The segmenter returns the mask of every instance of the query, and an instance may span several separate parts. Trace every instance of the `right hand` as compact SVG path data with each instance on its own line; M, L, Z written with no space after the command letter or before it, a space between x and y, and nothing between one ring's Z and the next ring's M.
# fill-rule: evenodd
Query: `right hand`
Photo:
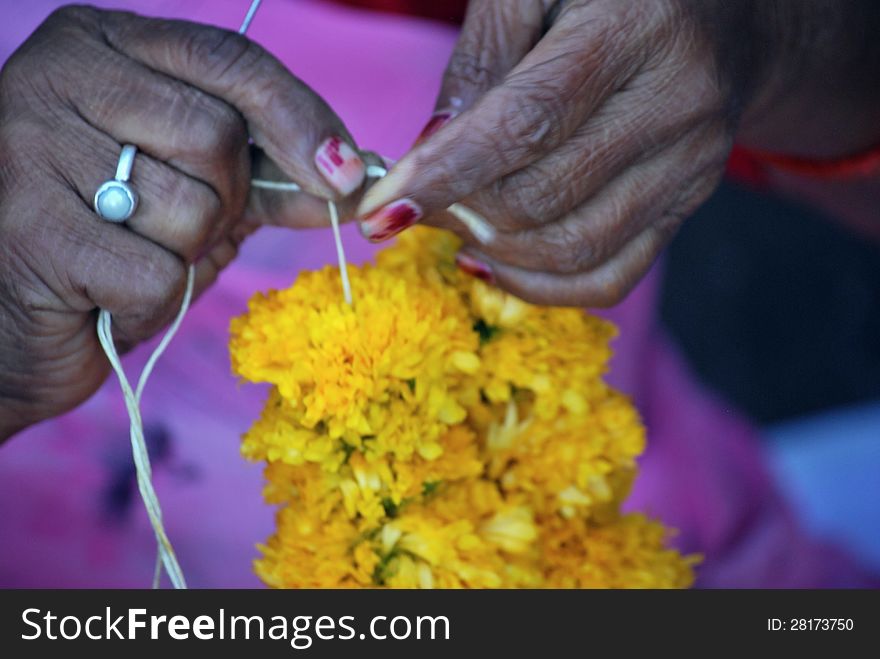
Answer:
M750 97L767 64L747 51L741 55L718 36L713 23L751 24L753 2L717 0L510 0L472 0L459 41L448 66L429 133L366 194L359 210L363 234L374 241L387 239L419 218L460 232L466 246L457 258L461 268L532 303L590 307L616 305L638 283L681 224L714 190L724 171L743 101ZM496 229L493 240L480 242L442 211L458 201L473 209ZM749 41L752 33L736 37Z
M350 216L364 177L364 166L344 125L323 100L263 49L239 34L212 27L81 7L65 7L49 17L6 64L0 76L0 382L0 441L26 426L72 409L96 391L110 368L96 337L95 320L98 307L113 313L114 335L124 350L150 337L171 320L181 303L188 264L196 263L196 292L202 291L235 256L240 242L261 223L310 226L327 224L326 198L342 199L341 215ZM126 142L139 146L131 181L140 194L140 206L125 226L102 221L91 207L97 186L113 176L121 148ZM306 194L250 191L252 172L261 177L297 181ZM329 139L336 164L321 170Z

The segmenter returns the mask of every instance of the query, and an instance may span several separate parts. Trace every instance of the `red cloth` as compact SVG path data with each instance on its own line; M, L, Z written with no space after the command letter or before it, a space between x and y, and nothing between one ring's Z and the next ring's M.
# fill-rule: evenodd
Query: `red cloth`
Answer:
M814 160L758 151L739 150L739 163L744 172L748 169L763 178L763 169L767 166L792 174L818 179L833 180L849 180L877 176L880 172L880 146L852 156L830 160Z
M366 8L402 14L413 15L456 23L461 23L463 19L468 0L442 0L438 2L433 0L336 0L345 4Z
M766 174L765 169L761 162L750 152L740 147L735 146L728 161L727 174L731 177L739 181L758 187L763 187L767 185Z

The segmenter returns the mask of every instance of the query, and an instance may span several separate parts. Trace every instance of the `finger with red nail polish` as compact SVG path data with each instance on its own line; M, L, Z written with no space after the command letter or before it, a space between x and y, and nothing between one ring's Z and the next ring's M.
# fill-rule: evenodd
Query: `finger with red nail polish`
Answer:
M364 180L366 168L363 161L355 150L340 137L335 136L323 141L315 153L315 164L326 181L337 191L345 197L361 186Z
M380 242L390 238L416 223L423 215L422 209L412 200L404 198L392 202L365 216L360 223L361 233L372 242Z
M491 268L485 263L463 252L459 252L456 256L455 260L458 268L467 274L490 284L494 283L495 279Z
M415 143L417 145L424 141L436 133L454 118L455 113L451 111L439 111L434 113L418 137Z

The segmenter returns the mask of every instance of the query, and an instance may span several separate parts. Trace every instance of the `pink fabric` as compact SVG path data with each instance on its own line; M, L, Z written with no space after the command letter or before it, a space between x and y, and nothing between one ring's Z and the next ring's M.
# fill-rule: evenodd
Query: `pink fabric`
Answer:
M706 554L699 582L706 586L778 586L859 585L867 582L843 558L803 537L768 479L754 433L738 415L700 390L658 330L655 317L656 271L611 315L621 326L612 380L636 399L649 428L650 444L630 507L649 511L681 529L676 542L685 549ZM192 587L258 586L250 565L258 543L271 532L273 511L262 503L260 468L243 462L238 453L239 436L260 411L263 392L257 387L239 387L230 373L227 346L229 318L241 312L252 292L290 284L298 271L334 261L330 232L265 229L250 240L239 259L194 307L146 391L143 409L149 437L155 449L155 484L164 507L168 528ZM124 407L115 381L111 381L77 411L21 433L0 451L0 586L145 587L150 583L155 542L133 485ZM250 33L331 102L362 145L392 157L400 157L427 119L456 31L445 25L353 10L306 0L266 0ZM237 27L248 4L245 0L217 0L182 3L176 0L104 1L95 4ZM32 0L9 13L0 45L0 57L6 57L59 2ZM373 250L348 226L344 237L354 261L366 260ZM129 373L139 372L152 345L143 347L124 361Z

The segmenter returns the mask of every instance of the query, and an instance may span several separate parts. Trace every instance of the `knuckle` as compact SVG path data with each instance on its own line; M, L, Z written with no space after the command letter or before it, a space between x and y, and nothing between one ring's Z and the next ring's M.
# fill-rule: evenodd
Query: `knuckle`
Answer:
M578 202L575 187L565 180L560 181L560 173L549 171L540 164L536 164L499 181L495 195L499 206L507 217L519 224L532 226L545 224L559 217L560 214L573 207Z
M95 41L100 33L101 15L98 9L84 5L66 5L53 11L22 47L19 51L24 55L24 60L36 59L40 61L32 63L39 69L48 68L53 71L69 71L71 66L87 66L86 61L78 62L70 55L77 55L84 59L83 54L89 52L88 37Z
M148 258L141 257L138 269L142 274L138 279L135 289L129 315L142 321L151 330L164 324L182 297L186 280L186 270L183 264L169 253L153 250Z
M584 235L581 229L566 223L555 227L550 240L546 241L547 259L553 266L555 273L570 274L580 272L590 268L594 264L596 252Z
M36 110L44 114L59 114L59 109L52 107L58 105L59 92L62 85L58 85L57 64L50 58L40 60L28 49L24 47L8 58L0 73L0 108L5 124L8 115L19 116L25 113L34 114Z
M206 74L221 82L228 78L237 78L248 73L264 59L265 51L251 40L235 32L218 28L202 28L193 32L187 51L192 61L207 69Z
M498 183L496 195L499 207L507 220L515 225L533 225L541 223L541 219L545 216L545 199L546 187L541 177L528 173L524 173L503 179Z
M681 76L686 82L687 87L685 95L694 107L692 114L694 121L701 119L722 115L728 112L728 102L720 81L714 71L702 64L689 64Z
M559 268L561 273L568 274L572 274L589 270L597 264L598 257L597 250L586 240L577 231L569 230L570 235L566 240L566 248L561 253Z
M192 183L185 185L175 185L168 201L166 211L168 216L176 218L173 224L173 233L168 239L174 243L183 246L183 250L189 257L196 250L207 242L218 219L222 212L222 202L207 186Z
M608 251L608 241L603 237L605 233L600 225L584 217L572 216L553 225L543 232L543 239L535 242L532 248L545 262L551 264L555 272L563 274L571 274L589 271L597 266L606 258Z
M485 163L476 163L467 167L462 167L451 157L442 157L435 160L419 159L416 165L418 171L425 171L430 167L431 179L435 184L433 188L445 197L456 200L465 198L473 192L474 182L482 173Z
M93 7L87 5L75 4L60 7L56 9L49 15L44 24L47 28L52 27L62 27L68 25L92 25L96 22L98 11Z
M113 288L114 306L113 310L114 322L120 330L120 337L136 343L151 336L170 320L182 299L186 278L186 269L182 261L168 251L157 247L148 249L132 241L119 241L101 246L106 255L99 263L82 263L73 266L70 272L72 287L87 299L94 300L94 289L99 289L107 293Z
M653 227L656 237L657 243L661 246L667 245L676 235L680 226L691 213L692 211L684 208L666 211L655 223Z
M95 75L113 76L113 67L99 68L106 46L100 38L100 15L97 9L84 6L68 6L55 10L8 59L0 73L0 107L13 113L43 116L53 121L71 112L72 105L69 100L72 91L84 76Z
M9 316L16 319L19 324L24 324L42 310L49 307L48 290L40 276L35 272L35 250L40 250L33 236L18 223L7 224L0 218L3 228L3 240L8 245L0 272L0 305Z
M457 49L452 55L445 71L445 80L477 89L487 89L495 85L498 81L497 74L484 62L482 57L473 53L468 49Z
M496 130L492 135L498 158L507 165L512 167L522 160L550 150L561 141L561 128L565 123L564 111L554 84L543 81L510 82L510 86L514 93L506 94L499 112Z
M240 153L247 141L247 129L243 118L238 111L220 100L202 96L197 103L192 105L186 122L188 135L194 150L210 162L226 165L226 161Z
M42 158L47 146L45 128L32 120L4 122L0 114L0 197L8 201L8 195L22 191L27 184L32 183L35 175L42 178L37 162Z
M601 308L607 308L615 306L623 300L631 289L633 284L619 268L611 268L608 273L604 274L598 282L594 290L590 290L589 295L584 294L582 303Z
M603 295L599 298L600 306L605 307L612 307L622 302L632 289L637 280L621 268L612 268L602 289Z

